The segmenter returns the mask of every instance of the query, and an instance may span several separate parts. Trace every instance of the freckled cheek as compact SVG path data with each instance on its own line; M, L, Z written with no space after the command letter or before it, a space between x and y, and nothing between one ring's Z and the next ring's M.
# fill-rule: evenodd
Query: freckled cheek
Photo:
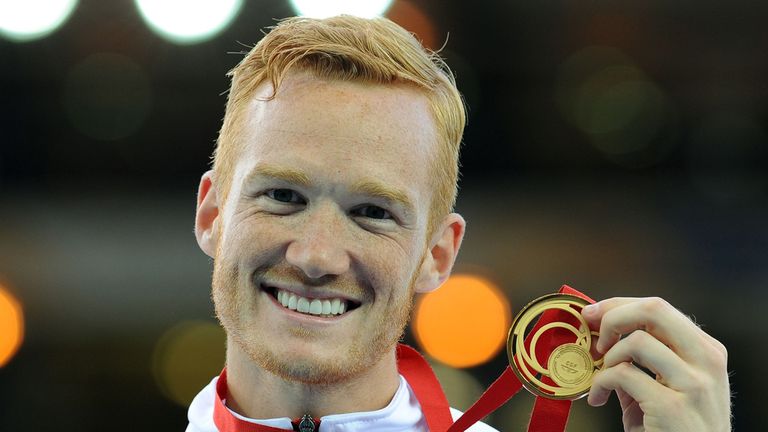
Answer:
M242 266L251 267L262 265L265 260L276 259L276 255L282 253L290 240L291 230L282 224L269 223L265 221L255 221L248 223L242 223L234 227L226 234L229 241L225 246L225 254L235 257Z
M402 255L401 250L396 251L391 248L373 246L363 258L363 265L367 267L370 282L376 293L377 297L381 298L392 297L396 295L395 291L400 290L405 291L408 280L405 276L411 269L412 264Z

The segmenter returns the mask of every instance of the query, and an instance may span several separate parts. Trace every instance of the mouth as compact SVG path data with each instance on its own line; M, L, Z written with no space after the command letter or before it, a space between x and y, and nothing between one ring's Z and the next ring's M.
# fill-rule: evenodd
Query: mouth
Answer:
M361 303L340 297L314 298L300 296L290 291L265 285L261 285L261 289L274 298L278 304L289 310L302 314L319 317L328 318L338 317L348 313L358 308Z

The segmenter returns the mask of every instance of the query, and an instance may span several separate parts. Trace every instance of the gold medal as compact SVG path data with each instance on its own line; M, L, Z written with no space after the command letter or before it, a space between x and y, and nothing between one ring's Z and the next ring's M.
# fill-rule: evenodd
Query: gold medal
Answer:
M524 387L535 395L553 399L575 400L587 394L591 385L593 375L602 365L602 359L594 360L591 355L592 339L599 334L591 330L581 314L581 309L590 303L579 297L568 294L549 294L533 301L523 308L514 319L508 338L507 349L510 365ZM556 314L562 319L553 321L538 327L533 327L538 317L547 312Z

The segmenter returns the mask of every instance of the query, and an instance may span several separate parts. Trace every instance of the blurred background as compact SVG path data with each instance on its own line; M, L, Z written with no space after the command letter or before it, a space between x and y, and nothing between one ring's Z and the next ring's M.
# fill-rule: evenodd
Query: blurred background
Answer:
M454 406L465 410L508 364L502 347L510 319L524 304L567 283L594 297L661 295L729 347L736 430L755 430L768 423L761 392L768 384L761 365L766 357L768 257L767 155L768 121L768 3L760 1L492 1L385 0L352 2L355 15L385 15L404 26L445 57L469 106L458 211L468 219L468 230L455 276L433 299L422 299L404 339L428 353ZM298 14L314 16L339 12L320 0L187 1L1 0L0 9L0 431L185 430L188 401L223 367L223 334L215 320L209 295L211 262L196 246L192 231L197 183L208 164L223 113L228 71L276 19ZM575 402L568 431L619 431L621 413L614 397L607 407L597 409ZM523 430L534 398L524 391L487 420L501 430Z

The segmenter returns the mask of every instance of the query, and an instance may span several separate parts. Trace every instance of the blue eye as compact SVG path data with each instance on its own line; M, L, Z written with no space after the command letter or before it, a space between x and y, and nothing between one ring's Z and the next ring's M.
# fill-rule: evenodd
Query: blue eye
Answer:
M301 204L305 203L303 197L294 191L289 189L273 189L265 192L268 197L276 201L287 203Z
M392 219L392 215L386 210L380 207L376 206L365 206L355 210L355 213L361 216L368 218L381 220L388 219Z

